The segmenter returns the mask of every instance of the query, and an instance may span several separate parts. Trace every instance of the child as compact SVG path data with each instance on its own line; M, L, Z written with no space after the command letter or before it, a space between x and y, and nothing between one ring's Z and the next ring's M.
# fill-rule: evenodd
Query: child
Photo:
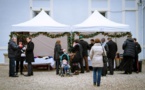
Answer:
M67 61L68 60L64 59L62 61L62 65L60 66L64 69L65 75L67 73L69 68L70 68L70 66Z

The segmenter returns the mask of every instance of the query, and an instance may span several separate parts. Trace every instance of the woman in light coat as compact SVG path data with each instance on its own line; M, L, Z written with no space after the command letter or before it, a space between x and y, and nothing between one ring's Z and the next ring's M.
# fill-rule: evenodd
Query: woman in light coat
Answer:
M91 49L90 53L90 57L92 61L93 73L93 81L95 86L96 84L97 82L97 86L100 86L101 76L103 64L103 46L102 48L100 39L95 39L95 43Z

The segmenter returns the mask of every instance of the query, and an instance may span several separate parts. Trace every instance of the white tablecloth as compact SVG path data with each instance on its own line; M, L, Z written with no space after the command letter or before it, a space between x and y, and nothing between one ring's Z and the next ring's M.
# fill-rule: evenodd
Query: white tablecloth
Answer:
M55 62L53 58L51 58L47 59L43 58L35 58L35 62L32 62L33 65L46 64L50 64L53 68L55 64ZM27 64L25 61L24 64Z

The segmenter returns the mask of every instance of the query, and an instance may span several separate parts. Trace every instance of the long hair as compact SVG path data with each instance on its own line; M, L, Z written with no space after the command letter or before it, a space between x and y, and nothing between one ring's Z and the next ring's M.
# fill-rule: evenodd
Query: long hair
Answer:
M55 44L56 45L61 45L61 41L59 40L57 40Z

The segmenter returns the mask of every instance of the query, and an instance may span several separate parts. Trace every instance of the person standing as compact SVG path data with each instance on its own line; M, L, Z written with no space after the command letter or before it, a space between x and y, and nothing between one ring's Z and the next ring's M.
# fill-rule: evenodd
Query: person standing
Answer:
M25 55L24 50L23 51L24 46L22 42L23 41L19 41L19 46L21 47L17 50L16 59L16 74L18 74L20 68L20 74L23 75L23 63L25 59Z
M72 64L76 63L75 64L79 63L81 68L81 73L84 73L83 60L82 51L82 47L79 43L79 40L77 39L75 40L74 41L72 52L75 53L74 57L72 61ZM75 70L72 66L72 72L75 72ZM78 67L78 65L75 66Z
M108 42L107 43L109 51L108 50L107 55L109 63L109 67L110 75L113 75L114 73L114 60L116 55L117 49L118 51L117 45L113 40L112 42L112 38L108 38Z
M17 42L17 38L15 37L13 37L8 43L8 50L9 64L9 77L18 77L15 73L15 66L16 56L16 52L19 47L16 43Z
M103 55L102 57L103 51L103 46L102 48L101 43L99 39L95 39L95 44L94 45L91 49L90 53L90 57L92 61L93 73L93 82L95 86L97 82L97 86L100 86L101 78L102 69L103 65Z
M139 68L138 55L141 51L141 47L139 43L137 42L136 38L133 38L135 43L136 51L136 53L133 65L134 68L134 72L139 73Z
M124 51L123 56L124 61L125 65L125 70L124 74L132 74L133 60L135 57L136 50L134 41L133 40L131 36L127 36L127 38L125 42L124 42L122 47Z
M26 54L26 61L28 64L28 74L24 76L32 76L33 74L33 69L32 62L34 62L34 53L33 52L34 48L34 44L31 39L31 37L27 37L26 39L27 43Z
M106 76L107 72L107 63L108 59L107 56L107 52L109 52L109 50L108 46L105 41L105 38L102 38L101 40L101 44L104 49L104 50L106 54L103 55L103 61L104 67L102 69L102 76Z
M89 46L89 50L91 50L91 49L94 44L94 39L91 39L90 42Z
M60 60L60 56L63 54L63 51L61 47L61 41L59 40L57 40L55 44L54 53L54 59L56 62L56 73L58 76L59 72Z
M82 54L83 58L85 61L86 72L87 72L91 71L89 70L88 61L88 54L89 44L85 41L84 41L82 36L79 36L80 41L79 42L79 43L82 47Z

